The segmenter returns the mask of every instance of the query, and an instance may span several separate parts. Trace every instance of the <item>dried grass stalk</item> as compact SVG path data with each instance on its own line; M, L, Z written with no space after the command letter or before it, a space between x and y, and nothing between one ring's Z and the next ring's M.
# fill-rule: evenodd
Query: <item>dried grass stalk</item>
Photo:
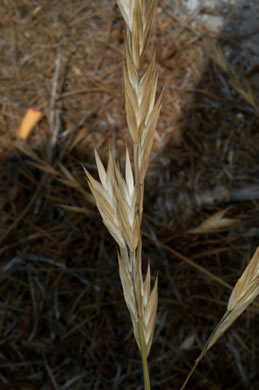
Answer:
M119 246L118 257L119 271L125 299L132 321L134 334L141 353L145 386L146 390L150 389L150 385L147 361L147 357L151 347L156 318L158 297L157 286L157 277L151 290L151 281L150 266L148 265L147 273L144 281L142 274L142 249L141 226L143 204L144 180L148 165L155 132L156 125L161 107L162 94L155 102L158 75L154 57L145 72L141 67L145 48L147 44L155 8L156 0L118 0L118 5L126 24L125 55L125 63L123 69L125 93L125 104L128 127L133 142L134 170L132 167L128 150L126 152L125 179L121 174L120 169L110 152L106 171L96 150L95 155L100 181L96 181L86 169L85 170L90 188L93 194L104 224Z
M180 389L183 390L188 382L192 374L196 368L198 364L207 352L217 341L226 331L241 314L254 300L259 294L259 247L257 247L256 251L242 275L237 282L230 296L226 312L217 326L207 341L199 357L197 358L193 367L183 385Z

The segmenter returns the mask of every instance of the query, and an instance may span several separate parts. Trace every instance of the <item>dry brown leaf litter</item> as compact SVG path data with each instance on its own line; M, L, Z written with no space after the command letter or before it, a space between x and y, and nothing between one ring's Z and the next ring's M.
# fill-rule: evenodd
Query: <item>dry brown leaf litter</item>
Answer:
M91 150L94 145L106 155L115 138L122 155L125 149L126 124L124 118L122 92L122 23L117 10L98 0L98 7L93 3L71 2L67 0L61 9L60 2L44 3L38 13L31 2L2 2L1 98L1 238L9 231L1 246L1 269L9 265L8 272L1 274L1 386L50 389L55 384L61 388L79 389L136 388L136 376L140 376L137 349L133 344L114 260L116 256L114 245L98 221L93 208L81 191L88 191L81 169L81 161L95 174ZM258 120L251 103L232 90L232 75L221 71L213 59L203 66L203 42L193 30L185 28L167 13L157 18L153 39L159 42L163 59L175 48L175 54L160 64L160 86L167 84L146 192L144 228L151 238L144 241L145 257L159 270L160 290L158 322L152 350L151 373L154 389L179 388L198 353L224 311L228 293L218 281L186 264L185 258L233 286L258 244ZM258 389L257 369L258 349L256 309L251 308L236 323L220 343L208 353L209 362L201 363L188 387L219 388ZM29 145L45 167L45 172L30 165L36 161L24 154L17 154L15 134L26 109L32 107L42 110L48 115L57 51L64 35L65 39L58 83L57 104L62 124L51 165L46 159L46 142L49 126L47 119L42 121L33 132ZM229 218L238 218L241 222L228 231L193 237L187 232L218 211L230 205ZM187 353L183 353L179 346L193 334L196 338ZM174 255L162 247L163 242L175 250ZM50 169L57 171L58 180L50 173ZM221 86L228 86L227 93ZM217 191L219 185L224 191Z

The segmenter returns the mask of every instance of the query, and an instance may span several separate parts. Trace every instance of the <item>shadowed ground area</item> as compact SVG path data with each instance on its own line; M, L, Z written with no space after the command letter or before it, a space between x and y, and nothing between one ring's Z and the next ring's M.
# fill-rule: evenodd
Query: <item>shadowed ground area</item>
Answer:
M52 0L32 1L2 0L0 5L1 25L0 50L0 183L0 389L62 390L143 389L141 364L119 278L115 244L103 225L84 177L82 163L97 178L94 156L96 147L105 162L110 148L123 167L125 147L129 139L124 110L122 67L124 51L123 21L115 3L104 0ZM259 241L259 137L258 84L259 64L242 43L243 35L228 29L217 32L202 24L193 23L194 16L174 11L167 1L160 0L145 60L149 63L155 48L159 72L159 93L165 85L164 99L145 187L143 231L143 250L144 266L150 261L153 274L159 275L159 305L156 329L149 360L153 390L179 389L207 339L224 313L231 290L254 253ZM238 320L214 347L210 350L193 375L186 389L234 390L259 389L258 361L259 357L258 300ZM44 116L24 141L17 136L18 127L28 108L40 110ZM230 6L224 16L227 27L238 16ZM199 11L210 14L213 10L207 8Z

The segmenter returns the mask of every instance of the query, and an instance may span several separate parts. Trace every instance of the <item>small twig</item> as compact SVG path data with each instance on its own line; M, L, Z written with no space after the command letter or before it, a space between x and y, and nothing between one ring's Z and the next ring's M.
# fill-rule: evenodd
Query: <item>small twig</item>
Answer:
M59 390L59 387L56 381L55 377L52 372L51 369L48 364L46 360L46 358L44 355L44 364L47 372L49 376L51 382L55 390Z
M30 335L28 339L28 342L31 342L33 339L35 337L38 325L38 324L37 305L35 295L35 291L34 287L32 274L32 270L30 266L26 265L26 268L28 273L28 277L31 295L33 312L34 316L33 327Z
M63 38L59 46L57 54L54 74L53 79L51 97L50 101L49 114L50 136L50 147L48 151L48 162L51 162L53 157L53 150L57 140L58 134L60 127L59 110L55 110L55 106L58 88L58 84L60 73L61 66L62 52L64 44L64 38Z
M65 390L70 388L73 384L87 375L86 373L82 373L82 374L77 375L72 378L66 382L66 384L62 386L60 390Z

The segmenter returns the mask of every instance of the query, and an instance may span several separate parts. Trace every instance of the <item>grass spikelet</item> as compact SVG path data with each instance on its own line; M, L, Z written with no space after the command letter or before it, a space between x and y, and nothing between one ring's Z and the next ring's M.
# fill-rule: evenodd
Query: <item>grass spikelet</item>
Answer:
M207 341L200 355L196 360L194 365L190 372L181 389L182 390L185 388L192 374L201 360L207 352L218 340L242 313L252 302L259 294L259 247L257 247L256 251L245 270L237 282L232 292L227 306L227 310Z
M239 222L239 220L235 218L226 218L225 215L229 209L229 207L226 208L222 210L220 210L214 214L209 217L204 221L197 227L189 231L190 234L206 234L212 232L217 232L217 231L225 229L234 224L238 222Z

